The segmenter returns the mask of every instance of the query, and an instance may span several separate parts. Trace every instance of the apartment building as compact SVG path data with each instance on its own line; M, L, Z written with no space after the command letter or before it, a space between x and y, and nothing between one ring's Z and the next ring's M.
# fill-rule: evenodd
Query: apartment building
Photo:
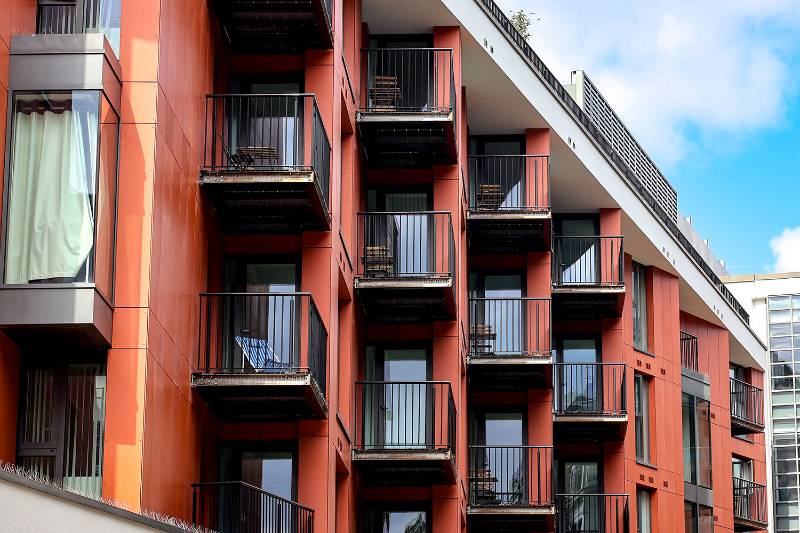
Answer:
M224 532L451 533L465 530L574 533L757 531L767 526L763 396L764 346L748 326L748 315L677 226L675 193L640 148L609 108L594 114L576 91L603 105L597 89L561 86L492 0L135 0L1 0L4 14L0 74L5 118L0 321L0 458L79 492Z
M725 281L730 290L746 307L751 316L753 329L769 347L770 364L767 368L767 392L766 401L768 416L767 432L768 472L770 507L773 511L774 520L770 525L770 531L783 533L800 530L800 504L797 459L797 438L799 432L795 412L798 402L795 397L796 388L794 380L797 376L792 357L800 357L800 273L763 274L728 276Z

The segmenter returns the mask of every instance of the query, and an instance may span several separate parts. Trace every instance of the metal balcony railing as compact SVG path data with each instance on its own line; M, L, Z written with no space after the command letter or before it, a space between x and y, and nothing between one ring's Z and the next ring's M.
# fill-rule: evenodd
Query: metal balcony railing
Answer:
M408 382L368 381L358 381L356 385L357 412L359 420L356 433L355 448L364 451L420 451L447 450L456 453L456 413L450 383L441 381Z
M747 480L733 477L733 494L734 518L737 519L759 524L768 524L768 511L766 486Z
M698 338L686 332L680 331L681 367L698 372Z
M243 482L231 482L193 483L192 520L194 524L222 533L313 533L314 511L295 502L280 497Z
M486 357L490 358L503 357L509 358L539 356L549 356L551 352L551 302L549 298L469 298L470 337L469 354L471 358Z
M628 495L624 494L561 494L556 496L556 533L629 533L629 524Z
M764 401L763 390L755 386L740 380L734 378L730 378L730 382L731 396L730 395L731 416L734 420L738 420L750 425L759 426L764 427Z
M619 288L624 286L624 267L623 236L555 236L553 243L554 248L553 267L553 285L558 288L579 288L586 287L609 288Z
M471 506L482 507L540 507L553 505L552 466L552 454L553 450L551 446L498 446L470 445L469 450L469 502Z
M324 396L326 387L326 363L328 335L311 295L307 293L202 293L200 297L200 329L197 371L206 374L250 374L271 375L311 373Z
M365 278L455 278L455 246L450 212L372 212L358 214L358 224L360 257L357 274Z
M328 206L331 157L330 142L320 115L315 96L311 94L212 94L206 96L206 122L203 170L215 172L281 172L314 171L321 194Z
M483 212L519 213L541 213L550 211L549 176L549 157L542 155L492 155L488 156L469 156L468 160L470 181L470 198L469 205L471 210Z
M418 113L447 114L454 113L456 98L452 49L422 48L393 48L391 49L368 49L362 50L366 72L363 78L361 110L367 112L392 113Z
M626 365L618 363L556 363L553 370L554 390L554 413L561 415L571 415L575 416L588 415L617 416L627 414L626 401Z

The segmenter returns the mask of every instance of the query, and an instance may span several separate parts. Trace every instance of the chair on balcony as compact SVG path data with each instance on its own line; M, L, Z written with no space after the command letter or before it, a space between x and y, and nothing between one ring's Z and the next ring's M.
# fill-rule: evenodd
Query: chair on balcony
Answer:
M497 210L502 203L503 195L500 184L483 183L479 185L477 193L477 204L479 209L488 210Z
M270 146L246 146L238 147L235 152L231 152L230 148L225 142L223 132L219 131L219 137L222 150L230 166L234 169L238 171L252 170L257 160L262 161L273 161L277 164L279 158L277 150Z
M494 488L494 484L499 481L492 473L490 468L483 468L475 469L470 472L470 479L473 489L474 504L490 506L500 504L500 500Z
M487 324L478 324L471 326L470 332L472 340L472 344L473 352L477 355L487 355L493 353L493 346L496 336L491 325Z
M397 77L392 75L374 75L373 82L369 90L369 96L374 110L392 110L396 109L401 93Z
M380 276L387 277L392 275L394 268L394 259L387 246L382 244L366 246L366 253L363 259L366 276Z

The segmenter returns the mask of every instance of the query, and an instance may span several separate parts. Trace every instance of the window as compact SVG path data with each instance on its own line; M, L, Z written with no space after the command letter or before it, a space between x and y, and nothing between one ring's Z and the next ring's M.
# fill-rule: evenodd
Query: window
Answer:
M106 390L106 364L88 363L32 367L23 370L22 375L17 454L17 464L39 475L62 482L65 487L93 497L101 496Z
M684 481L693 484L706 488L711 488L711 443L710 420L710 405L709 401L682 393L682 426L684 453Z
M429 530L429 521L427 510L409 508L407 509L390 510L384 509L374 509L367 513L367 533L427 533Z
M633 312L633 333L634 347L639 350L644 351L648 351L648 331L647 298L647 271L645 266L634 262L632 270L633 280L632 300Z
M117 57L119 57L120 33L121 0L62 0L58 2L39 2L38 33L46 34L65 33L89 33L100 32L104 33Z
M650 421L649 404L649 384L650 380L645 376L637 373L634 378L635 398L636 457L638 462L650 464L650 444L649 425Z
M10 143L10 172L8 186L8 210L5 221L4 283L8 284L93 282L110 303L112 280L117 158L118 118L100 90L79 91L15 92L12 101L12 133Z
M685 523L685 533L714 533L714 525L713 508L695 503L689 501L684 501Z
M637 533L651 533L652 530L651 497L650 491L641 488L637 490Z

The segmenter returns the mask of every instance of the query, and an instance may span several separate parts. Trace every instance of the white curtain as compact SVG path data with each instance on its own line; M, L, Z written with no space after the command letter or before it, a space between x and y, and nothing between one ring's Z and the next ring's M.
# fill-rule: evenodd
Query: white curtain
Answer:
M14 142L7 228L7 248L5 270L5 283L20 284L53 278L75 278L90 255L93 245L94 223L92 209L95 163L97 155L97 111L76 110L50 111L25 113L17 112L14 117Z

